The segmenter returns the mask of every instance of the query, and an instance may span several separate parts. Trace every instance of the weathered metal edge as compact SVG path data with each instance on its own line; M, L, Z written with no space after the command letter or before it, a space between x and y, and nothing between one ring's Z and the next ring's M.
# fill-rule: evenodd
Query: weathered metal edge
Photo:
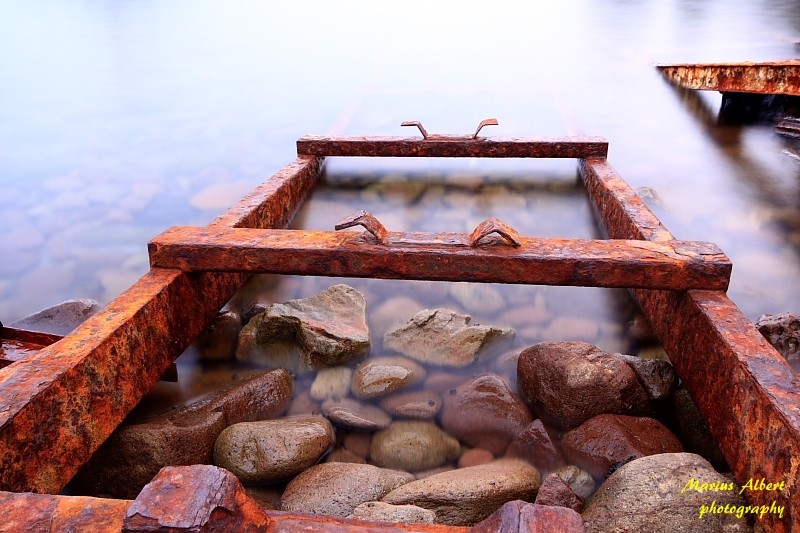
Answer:
M752 479L774 483L785 482L784 491L748 491L745 495L750 503L770 506L774 501L787 506L783 518L774 513L767 513L760 522L768 531L781 532L800 530L800 386L800 378L722 291L689 291L684 293L637 289L631 291L659 337L677 372L699 409L738 481L743 484ZM650 210L616 174L604 158L581 161L579 169L596 212L596 218L611 238L662 240L672 237Z

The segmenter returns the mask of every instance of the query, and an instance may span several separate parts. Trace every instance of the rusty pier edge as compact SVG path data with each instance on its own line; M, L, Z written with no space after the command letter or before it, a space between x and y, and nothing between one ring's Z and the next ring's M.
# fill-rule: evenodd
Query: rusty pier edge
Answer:
M760 522L770 532L800 531L800 380L784 360L723 292L695 290L684 292L630 289L656 332L677 372L702 414L739 483L762 479L768 482L786 482L785 491L744 491L750 504L770 506L774 501L786 507L783 518L767 513ZM596 218L610 238L654 240L658 241L671 240L672 236L649 209L602 158L582 160L579 169L596 212Z
M185 274L179 271L153 268L123 294L60 341L0 370L0 490L58 493L213 317L245 280L246 276L234 273L201 273ZM300 157L272 177L215 221L219 225L261 228L286 226L316 182L322 160L315 157ZM195 308L193 313L180 312L187 304Z

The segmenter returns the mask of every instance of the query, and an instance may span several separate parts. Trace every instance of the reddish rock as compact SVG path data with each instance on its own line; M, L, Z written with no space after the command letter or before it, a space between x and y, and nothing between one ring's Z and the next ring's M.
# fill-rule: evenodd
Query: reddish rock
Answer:
M458 463L458 467L461 468L480 465L489 463L494 460L493 454L487 450L479 448L474 448L464 452L459 458Z
M543 481L537 494L535 503L541 505L560 507L565 507L581 513L583 509L583 500L575 494L569 485L556 473L550 473Z
M564 461L541 420L537 419L525 428L509 446L504 456L522 458L544 471L551 471L563 465Z
M585 533L582 517L573 510L562 507L556 507L527 503L520 500L515 500L507 503L486 519L469 529L469 533Z
M522 396L546 422L565 429L573 428L594 416L605 413L628 414L641 414L649 411L649 399L632 368L627 364L589 343L576 341L572 342L547 342L539 343L523 351L518 362L518 387Z
M455 389L445 393L441 417L442 426L445 431L467 445L486 449L495 455L501 455L512 440L532 422L531 414L520 398L512 392L501 378L494 374L484 374L469 381Z
M364 458L345 448L337 448L325 457L324 462L340 462L347 463L366 464L366 460Z
M236 477L224 469L208 465L194 465L186 467L165 467L143 490L127 511L123 528L123 533L146 532L164 532L261 531L265 530L270 520L259 504L248 495Z
M565 433L561 441L562 450L567 458L596 477L605 478L622 465L638 458L655 454L684 452L679 440L662 424L653 418L606 414L593 417L577 428Z

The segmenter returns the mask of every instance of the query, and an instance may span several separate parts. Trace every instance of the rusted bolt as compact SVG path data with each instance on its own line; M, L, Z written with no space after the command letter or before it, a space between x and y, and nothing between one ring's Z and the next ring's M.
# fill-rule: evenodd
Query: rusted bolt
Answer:
M489 118L481 121L478 126L476 130L472 136L472 139L477 139L479 133L484 126L495 125L500 125L496 118Z
M427 132L420 121L406 121L401 123L401 126L415 126L418 128L424 139L428 139L428 134Z
M511 245L517 247L521 245L520 237L517 231L509 225L494 217L480 223L470 235L469 240L470 246L476 247L481 239L492 233L497 233L501 236Z
M372 214L364 210L359 211L346 217L335 225L335 230L340 230L358 225L363 227L377 239L380 244L388 244L388 231Z

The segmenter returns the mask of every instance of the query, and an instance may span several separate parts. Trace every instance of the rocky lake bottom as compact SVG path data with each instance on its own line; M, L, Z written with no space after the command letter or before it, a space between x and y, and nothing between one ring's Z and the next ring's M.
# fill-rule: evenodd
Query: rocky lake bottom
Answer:
M691 479L724 486L733 482L724 460L644 319L625 300L624 292L595 289L496 286L480 284L254 276L179 361L179 383L159 383L73 480L70 492L132 499L164 465L215 464L233 472L264 508L379 521L476 525L508 502L519 500L559 507L565 532L579 523L589 531L630 530L681 531L695 526L701 506L710 503L709 493L682 490ZM559 292L596 291L603 297L620 300L621 323L604 322L570 306ZM705 517L703 526L752 531L753 518L721 514ZM713 493L716 504L746 505L738 490Z

